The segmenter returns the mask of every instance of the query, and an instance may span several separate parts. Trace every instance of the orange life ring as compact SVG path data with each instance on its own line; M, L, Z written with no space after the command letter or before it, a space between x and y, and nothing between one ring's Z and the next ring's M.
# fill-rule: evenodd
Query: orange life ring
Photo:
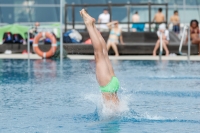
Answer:
M44 58L49 58L53 56L57 48L57 43L55 38L51 33L47 32L39 32L41 33L37 34L37 36L35 36L33 43L33 49L35 52L36 53L40 56ZM38 46L38 43L41 37L46 37L50 39L52 43L51 45L51 49L49 51L45 52L41 51Z

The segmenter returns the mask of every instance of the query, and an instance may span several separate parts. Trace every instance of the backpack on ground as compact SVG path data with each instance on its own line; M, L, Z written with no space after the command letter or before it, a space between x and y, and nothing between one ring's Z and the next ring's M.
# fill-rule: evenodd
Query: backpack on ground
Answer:
M63 38L63 42L66 43L80 43L82 39L82 35L77 31L73 29L74 30L70 30L65 33L64 32Z

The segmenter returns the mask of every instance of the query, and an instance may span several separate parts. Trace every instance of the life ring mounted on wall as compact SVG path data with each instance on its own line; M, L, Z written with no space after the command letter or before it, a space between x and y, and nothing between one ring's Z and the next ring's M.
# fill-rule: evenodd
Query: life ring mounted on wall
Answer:
M40 56L44 58L49 58L53 56L54 55L57 48L57 44L56 39L51 33L47 32L41 32L35 36L33 43L33 48L34 52L38 54ZM51 43L51 47L49 51L45 52L41 51L38 45L39 41L42 37L44 38L48 38L50 39L52 44Z

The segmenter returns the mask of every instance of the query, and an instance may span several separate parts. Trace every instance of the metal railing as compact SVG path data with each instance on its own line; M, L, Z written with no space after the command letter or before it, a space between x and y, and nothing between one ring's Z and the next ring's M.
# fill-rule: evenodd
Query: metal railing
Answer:
M185 25L183 31L181 41L179 47L179 54L182 55L187 55L189 60L190 57L190 51L191 47L190 49L191 45L190 34L190 27ZM188 43L188 53L184 53L182 52L182 48L184 41L186 38L187 37ZM187 36L185 35L187 34Z
M106 4L65 4L65 14L64 12L65 18L64 17L65 25L65 32L67 29L67 24L71 24L73 29L75 28L75 24L85 24L82 22L83 23L79 22L80 23L75 22L75 8L78 7L86 8L91 7L107 7L110 14L110 21L112 21L112 14L113 16L111 8L114 7L126 7L127 9L127 13L128 21L126 22L118 22L121 24L127 24L127 28L129 33L130 31L130 26L128 26L134 22L131 22L130 19L130 15L131 13L130 8L136 6L148 6L148 14L149 12L148 17L149 21L147 22L138 22L140 23L144 23L142 24L148 23L149 25L149 30L151 33L151 24L156 23L154 24L159 24L161 23L152 22L151 17L152 16L151 12L152 6L165 6L166 12L166 20L165 22L167 25L168 21L168 3L158 4L152 3L148 2L150 3L142 3L134 4L130 3L124 4L114 4L110 3ZM67 18L68 14L67 10L70 6L72 11L71 13L72 17L72 22L70 23ZM97 24L99 24L98 22Z
M186 33L187 33L187 28L189 27L185 26L184 26L181 40L179 47L179 54L182 55L188 55L186 53L182 53L182 46L184 42Z

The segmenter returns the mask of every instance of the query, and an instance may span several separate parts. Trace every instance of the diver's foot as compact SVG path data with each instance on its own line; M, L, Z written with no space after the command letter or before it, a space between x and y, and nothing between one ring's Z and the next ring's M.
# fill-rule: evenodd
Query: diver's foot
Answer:
M93 25L95 21L95 19L90 16L85 10L86 9L82 9L80 12L80 16L81 15L83 19L85 24L88 25Z
M153 56L156 56L156 53L153 53Z

